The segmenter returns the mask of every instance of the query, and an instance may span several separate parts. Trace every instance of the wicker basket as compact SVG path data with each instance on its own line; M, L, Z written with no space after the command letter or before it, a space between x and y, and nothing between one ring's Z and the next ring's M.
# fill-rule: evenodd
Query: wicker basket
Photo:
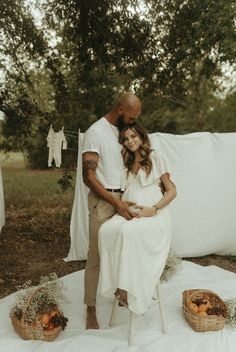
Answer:
M199 332L214 331L223 329L225 322L227 314L227 308L226 304L222 301L220 297L213 292L208 290L202 289L194 289L190 290L183 291L182 298L182 307L183 313L186 319L190 325L195 331ZM223 312L223 315L205 315L207 316L200 315L192 310L188 306L188 302L199 299L209 300L213 307L221 308Z
M24 311L23 310L21 319L19 319L14 315L10 314L10 316L14 329L19 336L25 340L37 340L52 341L59 335L62 329L62 327L60 326L56 327L51 330L43 330L42 335L40 338L38 332L33 329L29 329L29 327L25 322L26 312L36 292L37 292L44 289L44 287L39 287L33 292L29 298Z

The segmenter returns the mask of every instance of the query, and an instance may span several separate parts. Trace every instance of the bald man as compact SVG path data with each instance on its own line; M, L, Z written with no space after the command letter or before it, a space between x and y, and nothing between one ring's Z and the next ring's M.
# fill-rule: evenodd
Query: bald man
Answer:
M85 271L85 289L84 302L87 306L86 329L99 329L96 314L96 298L100 266L100 261L98 249L98 233L100 226L114 215L115 212L130 220L137 215L129 210L129 206L135 203L129 202L121 201L121 174L123 167L123 162L121 154L121 146L118 140L120 130L127 125L135 121L141 113L141 104L139 98L132 94L126 93L121 96L110 111L103 117L94 123L86 132L84 136L83 151L83 176L85 184L91 189L88 196L89 214L89 247Z

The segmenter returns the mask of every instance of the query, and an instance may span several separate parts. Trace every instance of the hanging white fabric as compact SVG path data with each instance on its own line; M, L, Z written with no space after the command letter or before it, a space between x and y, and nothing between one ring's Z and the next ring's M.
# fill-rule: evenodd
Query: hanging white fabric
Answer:
M1 166L0 169L0 233L2 228L2 227L5 223L5 218L4 201L4 197L3 188L2 177Z
M61 164L61 153L62 149L65 150L67 149L67 142L64 133L64 126L60 131L56 132L53 129L51 124L50 127L47 138L47 147L49 148L48 163L48 167L52 166L53 159L55 162L55 166L60 168Z
M200 132L184 135L176 135L161 133L151 133L150 138L153 148L160 151L165 156L172 171L172 178L177 187L177 197L170 205L173 222L173 234L171 247L177 255L185 257L196 257L213 253L221 255L236 255L236 238L235 234L236 224L235 210L236 188L231 186L236 184L236 133L216 133ZM80 143L77 170L77 185L71 220L71 247L67 260L85 260L87 256L88 240L88 220L87 187L83 184L82 173L82 149Z
M82 166L82 144L83 134L79 132L78 139L78 152L77 169L75 191L70 226L70 232L71 240L70 249L68 255L64 260L66 261L80 260L84 260L87 258L88 244L88 234L89 230L88 221L88 194L89 188L83 183Z

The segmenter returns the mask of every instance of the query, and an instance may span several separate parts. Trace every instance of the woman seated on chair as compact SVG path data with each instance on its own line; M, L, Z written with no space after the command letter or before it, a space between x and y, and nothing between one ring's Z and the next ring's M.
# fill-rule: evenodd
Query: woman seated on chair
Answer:
M136 212L136 217L131 220L127 220L120 215L116 214L101 226L99 233L100 271L100 286L101 294L108 297L115 292L121 304L126 306L136 314L143 314L151 304L154 290L164 268L169 250L171 238L171 219L167 205L176 197L176 188L170 177L170 171L165 159L159 151L151 149L149 138L145 130L138 123L133 123L120 132L120 142L123 147L122 152L125 168L122 175L122 200L129 201L136 203L132 210ZM165 188L165 192L163 196L160 186L161 181Z

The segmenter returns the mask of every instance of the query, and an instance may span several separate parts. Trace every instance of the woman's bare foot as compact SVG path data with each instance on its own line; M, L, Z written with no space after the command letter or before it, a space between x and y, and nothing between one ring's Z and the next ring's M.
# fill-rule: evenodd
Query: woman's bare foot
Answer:
M89 329L99 329L99 326L97 321L96 312L96 307L94 306L87 306L87 310L86 325L86 330Z

